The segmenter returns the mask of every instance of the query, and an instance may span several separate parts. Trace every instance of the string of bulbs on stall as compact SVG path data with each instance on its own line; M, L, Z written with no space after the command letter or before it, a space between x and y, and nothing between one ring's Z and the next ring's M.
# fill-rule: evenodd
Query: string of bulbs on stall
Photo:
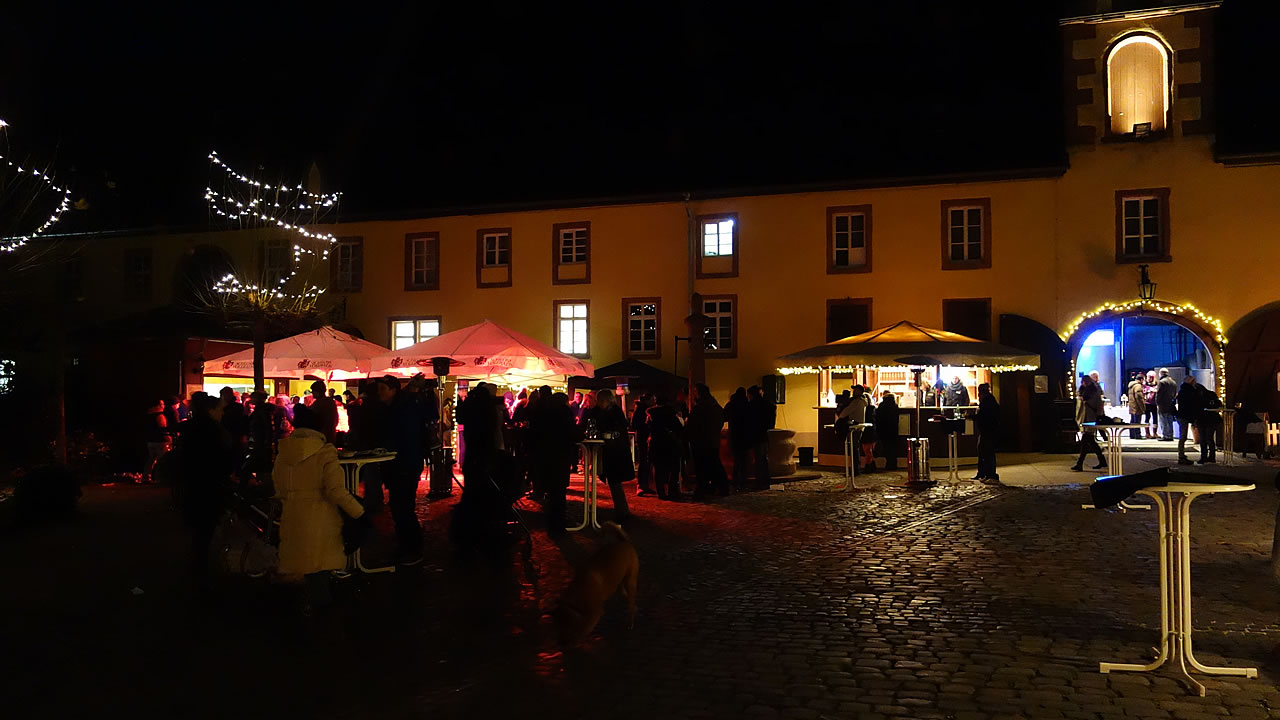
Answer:
M43 171L35 168L26 169L0 154L0 159L6 162L8 167L15 168L15 172L20 176L25 172L29 175L33 176L54 192L61 193L62 197L59 203L48 218L32 232L20 235L0 237L0 251L7 252L15 251L41 235L60 220L63 213L71 207L71 190L57 185L53 179L49 177L47 170ZM8 123L0 118L0 129L8 127Z

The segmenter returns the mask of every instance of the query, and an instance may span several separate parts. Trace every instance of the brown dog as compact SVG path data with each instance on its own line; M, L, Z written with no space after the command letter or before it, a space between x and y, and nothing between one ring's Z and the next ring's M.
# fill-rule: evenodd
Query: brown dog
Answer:
M589 560L578 571L551 614L556 625L561 644L567 646L575 645L583 641L602 617L606 601L616 592L625 599L628 609L628 629L633 628L636 612L636 597L638 574L638 555L629 537L621 527L613 522L606 522L603 526L606 532L614 534L617 541L601 546Z

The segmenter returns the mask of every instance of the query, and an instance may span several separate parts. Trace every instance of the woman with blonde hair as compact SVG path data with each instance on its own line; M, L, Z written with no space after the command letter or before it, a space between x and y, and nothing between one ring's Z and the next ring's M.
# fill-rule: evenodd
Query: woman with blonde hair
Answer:
M321 419L311 408L300 406L295 411L294 432L280 441L272 476L277 498L284 502L280 523L280 542L278 572L282 575L303 578L306 602L310 608L321 608L330 604L329 571L345 569L346 556L342 534L343 520L340 510L353 518L361 518L365 511L359 500L346 490L343 469L339 466L336 447L326 439Z

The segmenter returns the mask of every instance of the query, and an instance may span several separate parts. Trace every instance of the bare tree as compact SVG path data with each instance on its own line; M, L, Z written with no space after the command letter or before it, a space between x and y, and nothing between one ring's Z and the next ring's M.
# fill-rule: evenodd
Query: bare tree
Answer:
M4 253L3 288L11 297L5 298L6 312L24 312L14 302L30 302L30 289L23 286L21 280L57 256L62 246L57 239L48 235L71 205L71 190L59 184L48 165L42 165L29 156L17 155L10 148L7 122L0 118L0 253ZM47 327L52 358L56 428L55 455L59 462L66 463L65 362L67 356L65 319L62 306L58 304ZM8 365L2 369L6 384L12 371L10 358L0 361Z
M305 330L319 322L329 276L329 258L337 239L330 233L312 228L336 221L341 193L312 193L300 183L270 182L261 177L242 174L231 167L214 151L209 156L213 176L205 192L211 223L235 232L229 241L234 248L229 266L220 268L192 295L198 305L218 314L225 323L248 326L253 340L255 390L265 390L263 348L269 336Z

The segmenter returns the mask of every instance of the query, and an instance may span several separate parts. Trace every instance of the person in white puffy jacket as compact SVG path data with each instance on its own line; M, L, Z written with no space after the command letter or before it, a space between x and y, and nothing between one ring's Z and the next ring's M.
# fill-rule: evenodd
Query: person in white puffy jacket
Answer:
M344 569L346 564L342 533L343 519L338 508L353 518L361 518L365 511L359 500L346 489L335 446L328 442L320 427L321 419L307 407L299 406L295 409L294 432L280 441L272 477L277 498L284 502L280 524L280 540L278 573L285 576L300 577L304 580L307 600L312 607L323 607L331 602L328 584L330 571Z

